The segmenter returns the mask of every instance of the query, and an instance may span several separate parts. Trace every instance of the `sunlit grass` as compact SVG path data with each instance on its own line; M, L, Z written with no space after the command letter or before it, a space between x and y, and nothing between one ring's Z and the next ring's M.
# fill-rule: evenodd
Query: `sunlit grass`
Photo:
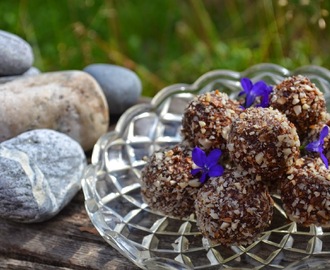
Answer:
M36 0L32 1L16 0L14 1L0 1L0 8L2 15L0 22L0 28L20 35L32 45L35 53L35 65L44 72L60 70L81 69L92 63L110 63L125 66L137 72L143 83L143 95L152 96L165 85L181 82L190 83L205 72L215 69L227 69L242 70L255 63L270 62L282 65L290 69L303 65L314 64L330 68L330 56L328 49L330 34L330 1L315 0L311 1L305 0L272 0L249 1L243 0L165 0L138 0L88 0L54 1Z

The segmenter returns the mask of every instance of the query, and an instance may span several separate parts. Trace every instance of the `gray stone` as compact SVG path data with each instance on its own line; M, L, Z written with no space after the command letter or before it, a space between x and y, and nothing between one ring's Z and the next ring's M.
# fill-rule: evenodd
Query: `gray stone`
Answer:
M46 129L40 129L27 132L0 144L0 217L15 221L28 223L44 221L53 217L70 201L79 190L81 186L80 181L86 162L84 151L78 143L66 135L62 133Z
M78 71L65 71L61 72L42 73L38 75L20 78L4 84L0 84L0 142L7 140L29 130L45 128L56 130L64 133L68 135L79 142L86 151L91 150L99 137L108 131L109 121L109 117L108 106L103 91L93 77L86 72Z
M30 45L26 41L14 34L4 31L0 30L0 76L5 76L18 75L22 74L26 71L32 66L34 59L33 51Z
M110 114L121 114L128 108L137 103L137 101L141 94L142 88L141 80L139 78L136 73L126 68L119 66L107 64L93 64L84 68L84 71L92 75L100 85L104 92L110 109Z
M6 76L0 77L0 84L15 80L16 79L18 79L24 77L37 75L41 73L39 69L35 67L32 67L27 70L27 71L20 75L10 76Z
M34 67L30 67L27 71L22 74L24 76L31 76L40 74L41 72L38 68Z

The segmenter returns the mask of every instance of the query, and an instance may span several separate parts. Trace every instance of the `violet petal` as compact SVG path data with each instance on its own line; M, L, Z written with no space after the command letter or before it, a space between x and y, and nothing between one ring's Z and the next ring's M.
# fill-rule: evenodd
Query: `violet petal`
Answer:
M200 168L195 168L197 169L193 169L192 168L191 173L193 176L197 174L203 170Z
M216 165L212 166L210 169L209 167L209 171L208 173L210 177L214 177L221 176L223 174L224 170L224 168L220 165Z
M193 161L196 165L200 167L204 167L204 166L206 162L206 155L204 151L197 147L195 147L192 152L192 157Z
M213 165L218 163L220 156L221 158L222 152L220 149L215 149L211 151L208 155L206 160L206 164L209 168L210 167Z

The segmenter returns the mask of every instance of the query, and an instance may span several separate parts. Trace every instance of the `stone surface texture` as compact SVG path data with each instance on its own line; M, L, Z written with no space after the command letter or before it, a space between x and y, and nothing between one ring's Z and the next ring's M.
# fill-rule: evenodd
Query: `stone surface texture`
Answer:
M64 71L58 72L44 73L30 77L26 77L19 79L0 85L0 142L7 140L29 130L45 128L59 131L68 135L79 142L85 151L92 149L95 143L100 136L107 132L109 123L109 117L108 106L102 90L93 77L86 73L81 71Z
M39 69L35 67L32 67L27 70L27 71L20 75L10 76L6 76L0 77L0 84L12 81L16 79L18 79L24 77L32 76L37 75L41 73Z
M18 36L8 32L0 30L0 76L20 75L29 69L32 65L34 61L34 55L31 46L24 40Z
M80 182L81 177L86 164L86 158L83 150L77 142L64 134L53 130L43 129L26 132L12 139L6 141L0 144L0 217L13 220L13 221L30 223L44 221L56 215L73 197L81 187Z
M110 113L118 115L122 114L128 108L137 103L137 101L141 94L142 88L141 80L136 74L136 73L124 67L119 66L115 65L105 64L92 64L84 68L84 71L92 75L100 85L104 92L110 109Z

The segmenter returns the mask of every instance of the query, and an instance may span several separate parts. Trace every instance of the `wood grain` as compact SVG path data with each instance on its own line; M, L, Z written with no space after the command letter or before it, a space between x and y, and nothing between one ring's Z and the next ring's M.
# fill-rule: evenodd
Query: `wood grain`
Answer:
M57 216L46 222L31 224L22 224L0 219L0 269L112 269L124 270L127 269L140 269L127 259L103 240L103 239L94 228L84 208L84 200L82 191L80 191L72 201Z

